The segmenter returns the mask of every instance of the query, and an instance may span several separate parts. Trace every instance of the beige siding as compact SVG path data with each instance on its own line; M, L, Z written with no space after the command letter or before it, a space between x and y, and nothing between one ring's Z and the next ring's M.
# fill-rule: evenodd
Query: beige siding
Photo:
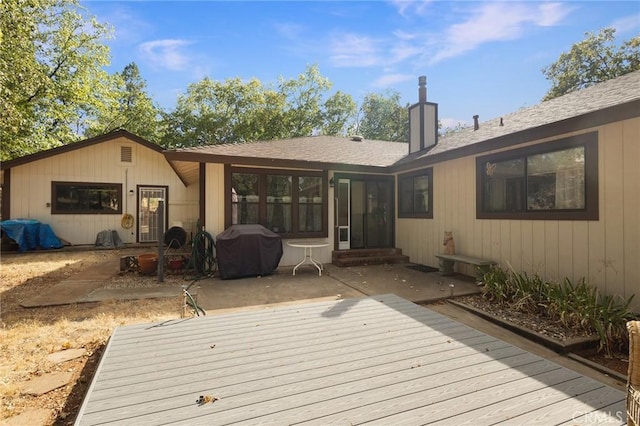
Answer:
M191 223L195 221L198 213L197 188L186 188L169 165L162 154L149 149L125 138L118 138L82 148L15 167L11 171L11 218L34 219L49 224L58 236L74 245L94 244L98 233L103 230L109 229L116 230L125 243L132 243L136 241L136 227L126 230L121 227L121 215L51 214L51 185L53 181L112 183L122 184L123 200L123 213L130 213L136 218L136 195L129 195L129 189L135 190L137 185L160 185L169 187L169 225L175 222ZM133 147L134 163L120 163L120 149L122 145Z
M627 296L640 291L640 119L623 123L622 136L624 141L623 150L623 202L622 209L624 217L623 246L623 264L622 269L624 277L625 292ZM635 306L640 306L640 295L636 295Z
M205 230L214 237L224 230L224 207L225 203L224 194L224 165L208 163L205 168Z
M583 277L606 293L623 295L626 299L637 292L640 282L640 117L591 129L599 131L599 221L476 220L475 191L475 157L466 157L434 165L434 219L397 219L396 246L403 249L413 262L437 266L435 255L441 251L443 231L453 231L457 253L495 260L503 267L530 273L537 273L550 280L560 280L567 277L575 281ZM459 271L472 276L474 271L463 265ZM562 138L567 134L534 143ZM640 308L640 300L636 300L633 307Z

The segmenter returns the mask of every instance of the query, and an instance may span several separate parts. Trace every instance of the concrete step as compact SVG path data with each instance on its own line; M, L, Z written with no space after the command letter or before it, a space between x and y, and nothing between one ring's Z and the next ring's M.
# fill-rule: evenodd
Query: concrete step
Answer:
M343 267L367 265L409 263L409 257L405 255L402 255L402 250L395 248L384 248L382 249L369 249L341 250L333 251L332 256L332 263L337 266Z

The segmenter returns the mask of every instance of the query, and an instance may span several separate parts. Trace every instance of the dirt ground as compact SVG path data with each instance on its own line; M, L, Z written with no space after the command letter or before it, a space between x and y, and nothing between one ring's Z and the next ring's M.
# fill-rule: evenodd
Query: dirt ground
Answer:
M132 301L79 304L75 305L26 309L20 306L21 302L48 291L52 286L73 275L111 257L137 254L136 249L114 250L57 251L20 254L2 254L0 262L0 426L4 419L9 419L30 409L46 409L50 416L47 425L68 425L73 423L108 339L118 325L159 321L179 317L182 312L182 302L180 296L173 299L152 299ZM37 397L22 393L22 389L29 380L54 372L72 372L72 379L69 384ZM118 288L154 285L154 278L142 276L132 272L113 277L104 287ZM593 361L625 374L627 366L624 354L615 360L607 359L597 354L583 354ZM62 363L52 363L46 356L66 349L85 349L84 356ZM184 280L179 276L166 276L166 284L183 284Z
M121 250L58 251L1 255L0 267L0 423L29 409L47 409L50 414L49 425L72 425L108 338L117 326L126 324L150 322L180 317L182 302L180 298L136 301L82 304L63 306L26 309L19 306L22 301L48 291L52 286L78 272L114 256L135 254L131 249ZM72 381L67 385L37 397L23 394L22 389L29 380L53 372L72 372ZM50 362L46 356L65 349L85 349L82 357L59 364ZM116 276L105 286L121 286L128 281L133 286L139 286L142 281L154 281L154 277L141 277L134 272L121 276ZM181 276L166 278L180 281Z

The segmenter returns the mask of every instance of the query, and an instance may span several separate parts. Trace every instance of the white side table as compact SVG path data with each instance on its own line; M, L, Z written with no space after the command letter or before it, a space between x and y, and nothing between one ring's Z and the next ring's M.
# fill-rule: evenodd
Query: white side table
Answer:
M313 248L321 248L329 246L329 243L324 243L302 242L291 241L286 243L291 247L302 248L304 249L304 256L302 260L293 268L293 275L295 276L297 268L306 262L307 260L317 268L319 272L320 277L323 269L322 263L312 258L312 252Z

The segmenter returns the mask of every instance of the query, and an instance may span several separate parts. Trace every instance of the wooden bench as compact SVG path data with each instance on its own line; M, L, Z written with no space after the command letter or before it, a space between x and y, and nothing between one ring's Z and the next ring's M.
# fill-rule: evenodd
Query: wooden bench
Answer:
M455 262L469 264L475 266L477 271L476 276L477 281L481 281L483 276L492 266L497 263L493 261L461 255L453 255L439 254L435 256L439 259L439 273L444 276L454 275L454 266Z

